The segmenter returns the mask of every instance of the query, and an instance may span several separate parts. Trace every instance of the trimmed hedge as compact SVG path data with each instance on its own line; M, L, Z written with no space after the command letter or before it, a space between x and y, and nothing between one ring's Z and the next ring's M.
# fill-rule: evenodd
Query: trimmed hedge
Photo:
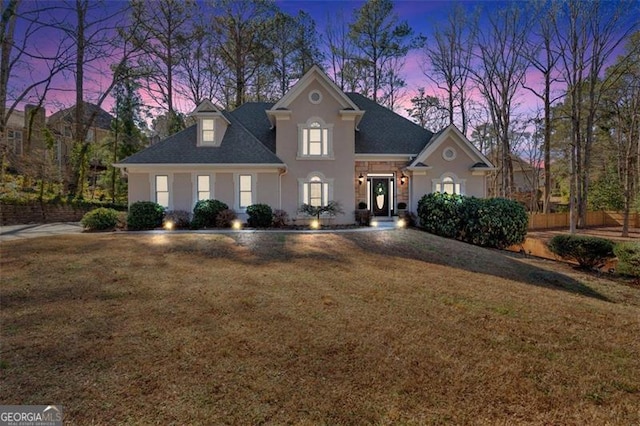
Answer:
M154 202L146 201L140 201L132 204L129 208L129 212L127 218L127 229L132 230L145 230L158 228L162 226L165 212L164 208L160 205Z
M216 226L220 228L228 228L232 227L233 223L237 218L236 212L230 209L225 209L218 213L216 220Z
M614 254L618 257L617 271L618 273L635 277L640 277L640 243L636 242L622 242L614 246Z
M248 216L247 222L249 226L254 227L265 228L271 226L273 219L273 212L270 206L265 204L254 204L247 207L246 212Z
M216 218L221 211L228 209L228 205L221 201L213 199L208 200L201 200L196 203L193 212L194 213L193 217L192 226L195 228L212 227L216 227Z
M481 246L503 249L512 245L521 243L525 240L528 223L528 218L525 208L520 204L514 201L500 198L482 199L452 194L432 193L422 197L418 204L418 216L420 220L421 227L428 232L448 238L452 238Z
M176 229L189 229L191 225L191 213L187 211L181 210L175 210L166 212L164 219L164 223L171 222Z
M551 252L566 260L572 260L577 262L581 268L590 269L602 266L610 259L615 256L613 250L614 246L613 242L607 239L581 235L557 235L549 241L548 246Z
M103 230L112 230L117 226L119 218L119 212L114 209L101 207L93 210L85 214L81 220L81 223L84 228L88 230L94 230L98 231Z

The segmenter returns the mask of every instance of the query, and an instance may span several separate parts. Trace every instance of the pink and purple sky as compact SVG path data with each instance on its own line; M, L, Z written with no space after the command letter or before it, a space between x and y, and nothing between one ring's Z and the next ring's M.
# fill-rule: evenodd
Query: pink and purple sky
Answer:
M417 0L401 0L394 3L400 21L406 20L416 35L421 34L427 37L427 43L432 35L432 29L436 23L444 21L455 3L449 1ZM294 0L276 0L276 4L284 11L293 14L302 9L313 16L322 39L327 20L341 10L347 21L352 16L353 12L365 3L361 0L318 1ZM425 58L422 51L412 51L407 55L402 74L407 83L406 94L402 103L405 107L410 104L409 100L419 87L425 87L427 94L439 93L434 83L425 76ZM72 105L75 99L73 77L71 73L59 76L55 82L56 90L48 96L46 106L48 115L62 108ZM86 86L90 89L86 100L92 101L107 83L107 77L100 77L100 68L108 68L110 61L101 61L92 64L93 70L89 70ZM459 1L469 12L478 9L482 11L480 24L494 11L502 7L509 2L499 1ZM43 32L38 41L38 50L42 52L52 52L62 44L61 36L48 36ZM523 111L531 111L537 109L537 99L525 90L521 90L517 100ZM74 26L74 17L71 9L66 12L58 9L55 17L70 26ZM185 99L176 99L176 107L183 112L190 112L195 106ZM25 82L39 74L40 70L36 69L24 69L23 79ZM108 9L117 10L124 6L121 0L112 0L107 3ZM536 72L532 70L527 73L527 82L535 85L539 78ZM637 21L639 16L636 9L630 13L628 19ZM112 100L108 98L103 105L103 109L110 110L112 106ZM60 1L46 1L41 4L63 5ZM404 113L404 108L398 108L397 112ZM125 17L115 17L116 21ZM16 36L20 33L19 27Z

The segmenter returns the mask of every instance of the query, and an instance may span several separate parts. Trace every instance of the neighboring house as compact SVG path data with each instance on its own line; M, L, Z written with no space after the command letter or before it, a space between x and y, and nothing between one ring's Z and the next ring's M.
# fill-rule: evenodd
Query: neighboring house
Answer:
M6 128L1 142L3 150L8 154L9 162L12 163L18 160L23 156L34 152L41 153L46 147L44 142L43 129L45 125L45 112L44 108L39 108L33 105L26 105L25 111L14 110L9 116L6 124ZM29 140L29 129L31 129L31 137Z
M55 141L55 160L61 170L69 169L74 145L75 119L75 106L61 110L53 114L48 118L47 125L54 135ZM100 142L111 134L111 124L113 117L106 111L94 104L88 102L84 102L84 119L86 124L94 115L92 126L87 130L86 141L91 143Z
M297 212L302 204L325 205L330 201L338 201L345 213L335 218L335 223L354 223L354 209L360 201L366 202L373 214L382 218L394 216L399 202L407 203L409 209L415 211L420 198L427 193L438 191L484 197L487 192L485 175L495 167L452 125L435 135L359 94L342 92L319 67L314 66L276 103L247 103L232 112L220 111L209 101L202 102L193 113L196 124L116 164L129 176L129 204L138 201L155 201L169 209L191 211L199 199L219 199L242 215L250 204L264 203L287 212L292 219L306 219Z

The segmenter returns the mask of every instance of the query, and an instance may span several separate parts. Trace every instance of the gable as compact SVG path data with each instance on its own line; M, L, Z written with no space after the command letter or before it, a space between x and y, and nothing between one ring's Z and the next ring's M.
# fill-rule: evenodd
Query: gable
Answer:
M473 171L487 171L495 169L494 165L453 125L449 125L446 129L435 135L429 143L410 164L409 168L430 167L434 164L445 164L448 162L454 162L467 164L469 169Z

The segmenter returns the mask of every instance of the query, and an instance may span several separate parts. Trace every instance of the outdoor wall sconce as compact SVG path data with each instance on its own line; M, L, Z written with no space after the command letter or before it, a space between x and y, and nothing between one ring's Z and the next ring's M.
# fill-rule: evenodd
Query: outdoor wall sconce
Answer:
M405 175L403 173L400 179L400 184L403 185L407 182L408 177Z
M358 178L358 182L360 186L361 185L363 184L365 179L363 175L362 176L361 172Z

